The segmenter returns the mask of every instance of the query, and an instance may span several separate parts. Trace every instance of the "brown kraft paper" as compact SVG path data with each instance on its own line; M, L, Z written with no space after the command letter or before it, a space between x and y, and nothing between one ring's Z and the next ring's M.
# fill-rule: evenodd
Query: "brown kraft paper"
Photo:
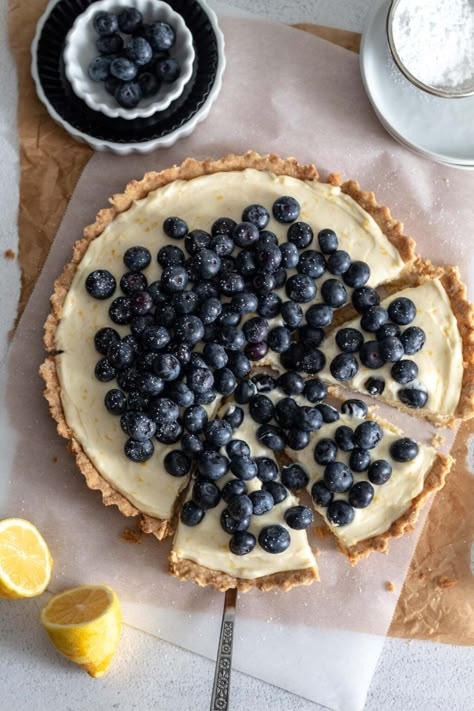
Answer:
M471 546L474 539L474 490L472 477L467 468L466 457L470 428L467 422L460 430L453 451L456 463L444 490L437 495L414 555L389 631L390 636L430 640L461 645L474 645L474 616L472 612L474 581L470 568ZM36 24L46 5L46 0L31 3L26 0L10 0L9 27L11 49L16 59L19 86L18 125L21 169L19 223L19 258L22 275L22 286L18 313L20 317L47 255L70 198L81 173L92 154L90 147L77 143L52 120L36 95L30 72L31 57L30 48ZM332 28L302 24L296 27L355 52L359 51L361 35ZM74 234L70 245L79 236Z

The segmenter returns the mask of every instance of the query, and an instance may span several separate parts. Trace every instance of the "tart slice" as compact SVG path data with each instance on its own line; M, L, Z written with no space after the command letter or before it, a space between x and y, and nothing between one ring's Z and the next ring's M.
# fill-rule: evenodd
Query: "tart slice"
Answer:
M417 416L424 417L436 424L452 426L457 418L466 419L474 415L474 312L466 297L466 291L456 268L436 269L427 264L434 278L424 276L416 279L414 285L391 294L380 302L377 292L364 288L355 290L352 302L361 315L338 326L327 337L321 349L326 357L326 367L321 376L331 383L340 383L353 390L373 396Z
M345 401L336 420L337 411L331 413L330 421L324 423L320 429L312 434L309 445L301 451L286 449L286 454L303 468L299 483L305 483L316 509L322 516L326 526L336 538L338 548L354 564L374 551L387 552L389 539L412 529L421 508L432 493L442 488L453 461L451 457L439 453L432 447L417 443L389 422L369 414L364 401L354 399Z

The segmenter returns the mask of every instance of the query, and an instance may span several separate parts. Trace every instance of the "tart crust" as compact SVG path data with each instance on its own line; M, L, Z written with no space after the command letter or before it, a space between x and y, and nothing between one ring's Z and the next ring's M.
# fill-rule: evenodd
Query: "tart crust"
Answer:
M250 151L242 155L230 154L219 160L208 159L201 161L189 158L179 166L174 166L160 172L147 172L141 181L132 180L126 187L124 192L113 196L109 200L111 207L99 211L95 222L85 228L83 238L74 243L72 258L54 284L54 291L50 299L52 309L44 325L44 347L49 354L39 370L46 386L44 394L49 404L50 413L57 423L58 433L69 441L68 448L75 457L77 466L84 476L89 488L101 491L104 505L115 505L126 516L140 516L139 526L146 533L151 533L161 540L174 532L172 520L163 520L149 516L141 512L111 486L96 468L88 457L66 420L61 402L61 390L56 369L56 331L61 319L64 304L78 266L92 241L101 235L108 225L120 214L128 210L135 201L146 197L150 192L177 180L189 180L207 174L244 170L248 168L271 172L277 175L285 175L302 180L319 180L318 172L314 164L299 164L295 158L283 159L274 154L263 155ZM403 235L403 225L392 217L389 208L378 205L373 194L361 192L356 182L341 184L341 189L348 194L369 213L399 252L407 266L414 258L414 243L412 239ZM327 179L331 184L338 185L338 177L334 174ZM268 581L264 585L274 586L280 583ZM294 571L295 575L301 576L301 571ZM287 589L302 582L290 584ZM357 186L349 191L348 185Z
M222 592L234 587L241 592L246 592L252 588L256 588L263 591L267 591L273 588L278 588L287 591L294 587L302 585L309 585L314 581L319 580L317 568L311 567L299 570L283 571L253 579L236 578L225 573L202 566L188 559L180 559L173 550L169 556L169 573L183 580L192 580L202 587L210 585Z

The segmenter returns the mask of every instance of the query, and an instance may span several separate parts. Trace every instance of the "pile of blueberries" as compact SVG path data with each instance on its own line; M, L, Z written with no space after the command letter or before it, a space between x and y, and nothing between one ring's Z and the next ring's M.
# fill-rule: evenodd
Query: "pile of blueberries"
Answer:
M156 95L163 83L167 84L173 82L179 77L180 67L177 60L169 56L169 51L175 43L176 38L174 28L165 22L144 23L142 14L135 8L125 8L117 15L106 12L96 12L93 21L93 26L98 35L96 46L100 55L93 59L88 68L89 77L95 82L103 82L107 92L113 96L119 105L127 109L134 108L142 98L148 98Z
M330 365L331 374L339 381L351 380L358 373L359 365L356 355L365 367L376 370L387 364L393 364L390 370L391 377L402 386L398 391L397 396L403 404L411 408L423 408L428 400L428 394L416 381L418 374L417 362L404 357L417 353L423 348L426 338L424 331L416 325L401 329L414 321L416 314L415 304L407 297L398 297L393 299L386 309L379 305L380 298L376 291L368 286L354 292L352 300L353 305L362 315L360 321L361 331L354 328L343 328L338 330L335 337L336 343L341 353L334 358ZM365 387L372 396L380 395L384 390L386 381L381 377L369 377L365 383ZM362 331L370 334L370 338L365 340Z

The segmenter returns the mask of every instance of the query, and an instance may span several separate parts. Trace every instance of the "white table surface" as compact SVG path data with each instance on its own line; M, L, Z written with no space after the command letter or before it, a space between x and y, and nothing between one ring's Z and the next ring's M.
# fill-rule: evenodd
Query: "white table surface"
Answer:
M0 603L0 711L13 708L17 711L106 711L110 710L205 711L209 706L214 667L212 662L130 627L125 627L118 657L103 680L93 680L58 655L49 643L38 622L38 616L45 599ZM474 649L387 638L367 699L366 711L468 711L474 708ZM14 66L7 47L7 0L0 0L0 182L2 186L0 204L0 361L7 347L7 334L13 322L19 290L19 273L16 263L4 258L5 249L17 250L18 158L15 118L16 91ZM367 15L377 0L232 0L235 7L282 22L314 22L362 32ZM234 671L232 682L232 711L316 711L322 707L243 674Z

